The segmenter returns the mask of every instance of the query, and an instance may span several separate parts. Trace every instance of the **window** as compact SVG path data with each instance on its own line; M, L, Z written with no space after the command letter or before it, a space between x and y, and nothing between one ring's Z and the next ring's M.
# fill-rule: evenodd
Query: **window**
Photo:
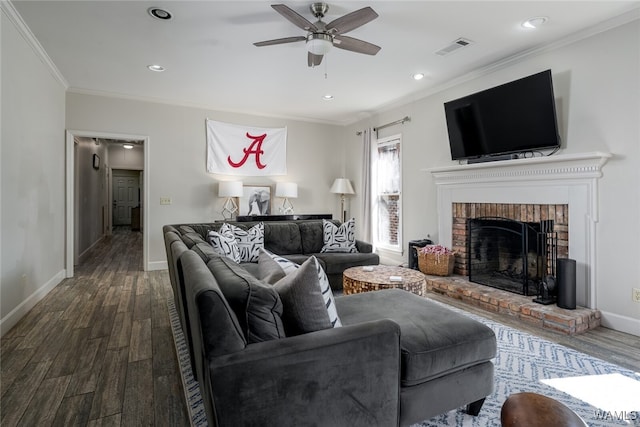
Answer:
M373 169L374 176L372 180L373 186L373 226L374 242L377 247L398 251L402 251L401 230L401 204L402 181L401 140L400 135L378 140L374 155Z

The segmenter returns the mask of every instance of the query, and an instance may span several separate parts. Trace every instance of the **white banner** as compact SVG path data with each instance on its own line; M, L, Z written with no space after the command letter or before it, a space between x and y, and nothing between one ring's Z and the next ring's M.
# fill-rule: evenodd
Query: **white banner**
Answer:
M221 174L251 176L286 175L286 150L287 128L262 128L225 123L206 119L207 133L207 172Z

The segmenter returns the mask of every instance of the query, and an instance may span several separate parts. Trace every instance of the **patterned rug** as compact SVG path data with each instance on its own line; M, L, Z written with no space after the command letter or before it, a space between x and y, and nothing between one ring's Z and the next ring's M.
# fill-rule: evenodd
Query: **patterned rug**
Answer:
M517 330L485 318L468 313L451 306L446 307L482 322L494 330L498 343L498 354L494 360L495 370L495 390L486 400L479 415L475 417L466 414L462 409L454 410L417 424L411 427L436 427L447 426L470 427L500 426L500 412L502 404L509 395L520 392L535 392L558 400L576 412L591 427L626 426L640 426L640 374L560 345ZM207 423L198 386L192 375L187 345L181 330L179 320L173 299L169 298L168 305L190 418L193 426L204 427Z

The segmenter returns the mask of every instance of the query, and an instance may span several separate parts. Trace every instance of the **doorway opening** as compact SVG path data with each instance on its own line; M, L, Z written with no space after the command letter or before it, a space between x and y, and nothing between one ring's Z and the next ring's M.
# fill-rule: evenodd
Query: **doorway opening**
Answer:
M145 184L147 176L148 154L145 148L148 138L144 136L134 135L110 134L86 131L67 131L66 155L67 165L66 174L67 178L66 255L66 277L74 277L74 268L90 253L92 248L110 238L114 232L114 227L121 229L125 227L127 231L142 234L142 268L147 271L148 257L148 236L145 232L147 218L144 207L147 199L147 190Z

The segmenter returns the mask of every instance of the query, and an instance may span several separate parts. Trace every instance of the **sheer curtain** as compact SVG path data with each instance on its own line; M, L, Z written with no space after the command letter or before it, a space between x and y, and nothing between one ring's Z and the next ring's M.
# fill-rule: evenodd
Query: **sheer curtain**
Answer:
M367 128L362 132L363 142L363 156L362 179L362 227L363 239L364 241L373 243L372 224L372 184L373 180L372 173L372 152L374 140L374 130L371 128Z

